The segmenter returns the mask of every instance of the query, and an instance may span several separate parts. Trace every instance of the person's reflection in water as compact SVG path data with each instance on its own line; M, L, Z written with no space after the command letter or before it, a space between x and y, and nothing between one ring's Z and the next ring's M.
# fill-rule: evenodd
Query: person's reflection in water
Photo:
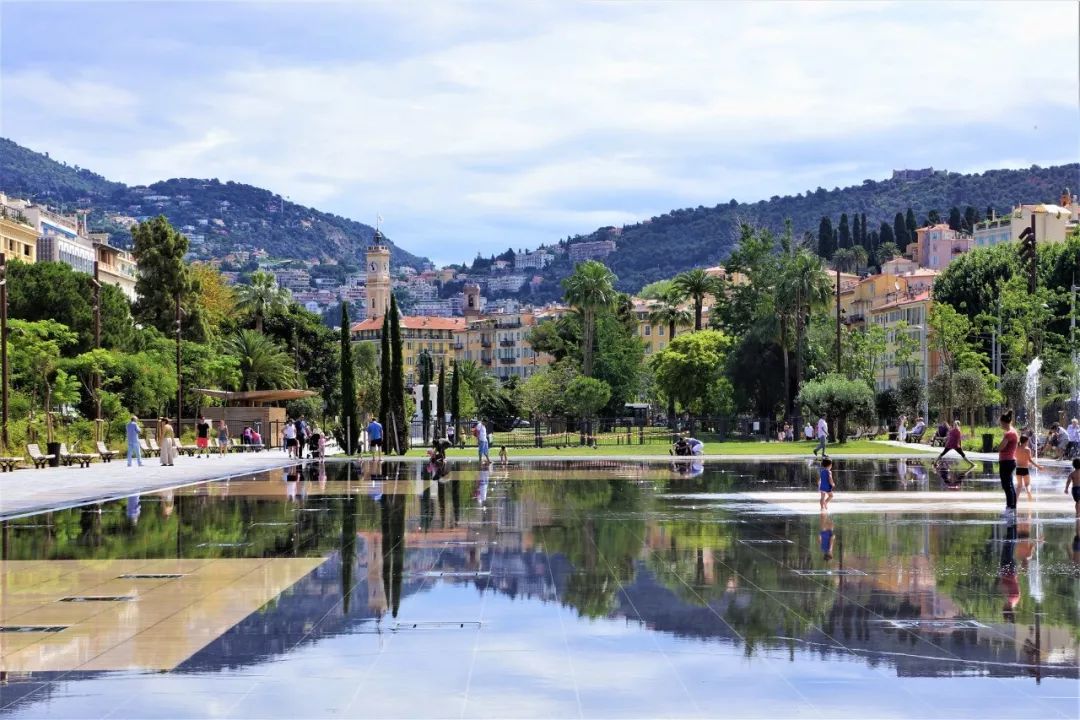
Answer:
M1020 600L1020 591L1015 560L1015 553L1018 536L1016 522L1011 522L1006 527L1006 534L1002 544L998 577L1001 591L1004 598L1003 617L1006 622L1015 623L1015 612Z
M289 503L295 502L296 498L298 479L294 472L295 467L288 467L283 472L283 477L285 482L286 498Z
M1074 537L1072 541L1072 560L1074 565L1080 566L1080 516L1076 520Z
M137 525L141 511L140 496L137 495L127 496L126 505L126 516L131 526L133 527Z
M483 465L479 472L479 481L476 490L474 494L474 498L481 509L487 511L486 502L490 480L490 470Z
M461 500L460 496L461 490L461 482L457 479L450 479L450 495L454 524L455 526L460 522L461 512Z
M960 472L948 463L943 460L934 464L934 468L944 488L950 490L959 490L965 477L974 469L975 465L970 465Z
M833 557L834 552L835 538L834 522L828 512L822 512L820 515L820 530L819 537L821 550L826 561L830 561Z

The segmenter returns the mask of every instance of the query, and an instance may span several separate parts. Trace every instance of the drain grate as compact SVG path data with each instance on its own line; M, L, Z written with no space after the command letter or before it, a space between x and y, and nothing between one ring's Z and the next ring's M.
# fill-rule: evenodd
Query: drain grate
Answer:
M497 541L446 541L441 544L450 547L467 547L480 546L497 545Z
M789 539L739 539L738 543L746 545L760 545L783 544L793 544L793 541Z
M393 632L412 631L447 630L466 629L479 629L482 624L478 621L422 621L413 623L403 622L396 623L388 629Z
M172 573L131 573L118 576L118 579L178 579L184 577L186 574Z
M250 547L253 543L222 543L207 542L203 543L199 543L194 547L198 548L231 548Z
M810 577L817 577L821 576L825 577L838 576L864 576L868 575L864 571L851 569L841 570L819 569L821 570L797 570L793 571L795 575Z
M254 523L250 523L249 527L276 527L289 526L293 526L296 524L293 522L258 522Z
M412 574L411 577L434 578L468 578L491 577L491 571L426 571Z
M56 633L65 630L69 626L57 625L16 625L14 626L0 626L0 633Z
M70 596L59 599L60 602L70 602L74 603L81 602L123 602L134 601L137 597L128 595L129 596Z
M986 628L987 626L975 620L969 619L927 619L897 620L883 621L884 626L902 630L926 630L945 631Z

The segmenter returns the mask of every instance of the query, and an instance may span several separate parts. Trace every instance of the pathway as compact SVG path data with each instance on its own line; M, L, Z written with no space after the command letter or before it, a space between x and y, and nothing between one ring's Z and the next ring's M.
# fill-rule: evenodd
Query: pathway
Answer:
M889 441L877 441L882 443L906 450L919 450L941 454L942 447L933 447L927 444L915 443L904 443L897 441L891 440ZM969 450L965 448L965 453L971 460L997 462L998 458L997 452L986 453ZM1071 468L1071 460L1055 460L1047 458L1038 458L1038 463L1048 468ZM955 452L950 452L945 459L952 460L961 460Z
M128 467L122 458L108 463L95 462L87 468L69 467L26 469L0 474L0 518L6 519L88 502L116 498L178 486L258 472L288 465L290 461L281 450L269 450L258 453L239 453L208 458L178 457L173 467L162 467L157 458L144 459L143 466Z

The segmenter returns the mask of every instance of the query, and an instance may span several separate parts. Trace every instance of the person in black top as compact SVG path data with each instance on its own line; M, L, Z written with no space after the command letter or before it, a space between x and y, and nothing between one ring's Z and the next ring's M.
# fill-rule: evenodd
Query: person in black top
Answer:
M204 452L209 458L209 441L210 425L204 416L200 416L196 428L197 432L196 443L197 451L195 455L201 457Z

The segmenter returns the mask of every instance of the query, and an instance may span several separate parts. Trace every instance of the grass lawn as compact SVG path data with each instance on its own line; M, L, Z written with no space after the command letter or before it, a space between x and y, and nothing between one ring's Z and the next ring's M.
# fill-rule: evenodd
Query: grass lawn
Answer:
M660 443L641 445L605 445L598 448L576 447L558 449L554 448L508 448L510 459L533 456L548 456L568 458L641 455L646 456L667 456L670 446ZM797 456L810 456L815 443L809 442L781 443L777 442L706 442L705 455L718 456L786 455ZM894 456L899 452L897 447L872 441L861 440L839 445L829 445L829 455L840 456L854 454L878 454L884 456ZM462 449L451 449L447 455L452 458L476 458L476 449L475 445ZM426 457L426 449L414 448L408 452L407 457ZM498 449L496 445L491 452L492 459L497 461ZM907 454L931 454L909 449Z

